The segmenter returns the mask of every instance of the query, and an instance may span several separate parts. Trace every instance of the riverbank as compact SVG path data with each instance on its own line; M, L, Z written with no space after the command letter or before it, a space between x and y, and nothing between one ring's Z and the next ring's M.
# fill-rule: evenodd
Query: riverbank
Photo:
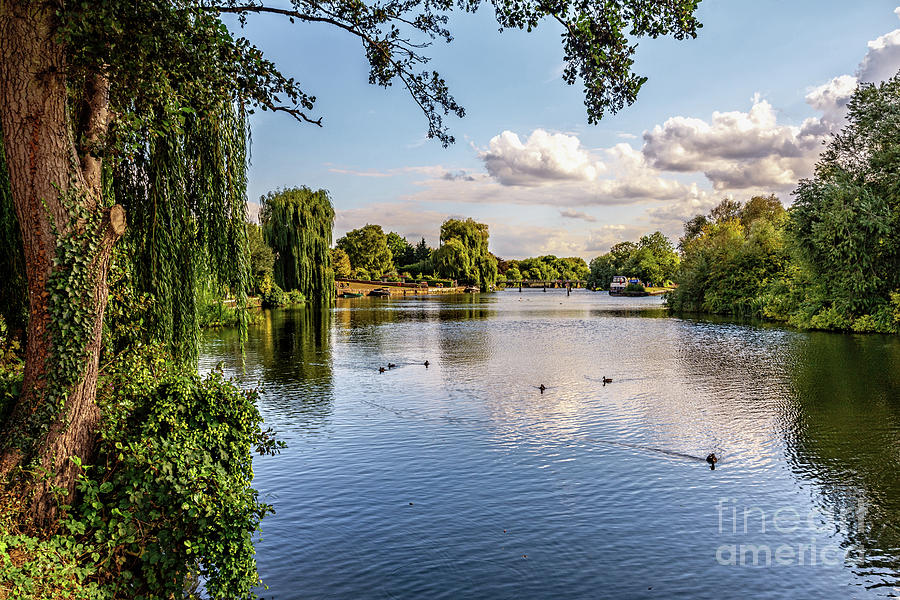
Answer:
M368 296L371 291L377 289L384 289L390 292L390 296L410 296L444 294L458 294L465 293L466 287L462 286L434 287L417 287L411 284L402 284L395 282L372 282L350 281L338 281L336 293L337 297L341 297L341 295L347 293Z

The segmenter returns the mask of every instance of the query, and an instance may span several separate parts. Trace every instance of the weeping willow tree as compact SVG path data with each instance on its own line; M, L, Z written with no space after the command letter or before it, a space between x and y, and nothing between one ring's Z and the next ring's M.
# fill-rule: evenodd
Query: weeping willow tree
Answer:
M297 289L310 299L330 302L335 294L334 273L331 263L330 247L335 213L328 192L324 190L314 191L306 187L300 187L271 192L260 199L260 220L265 240L275 253L274 276L276 283L285 290Z
M119 254L134 275L136 291L148 293L152 298L149 332L155 340L163 342L176 358L190 362L197 358L199 337L198 298L200 286L218 287L221 295L233 295L239 308L245 306L250 276L246 229L246 186L248 131L245 112L234 103L225 103L221 108L204 116L188 115L182 130L140 140L126 161L119 162L110 172L111 186L116 202L124 206L130 218L131 227L124 240L124 251Z

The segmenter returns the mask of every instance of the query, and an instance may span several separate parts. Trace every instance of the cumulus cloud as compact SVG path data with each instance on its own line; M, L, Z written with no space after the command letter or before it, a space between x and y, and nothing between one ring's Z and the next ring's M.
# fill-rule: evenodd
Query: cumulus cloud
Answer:
M490 140L488 148L480 154L488 173L503 185L512 186L537 186L553 182L566 181L593 181L605 167L594 160L582 146L577 136L558 133L554 134L541 129L536 129L523 144L518 135L510 131L504 131Z
M775 109L768 102L757 95L748 111L715 112L710 120L676 116L644 133L643 154L653 167L666 171L685 172L702 172L718 192L742 190L790 192L799 180L810 175L821 150L822 142L844 124L847 104L859 82L878 82L893 76L900 67L900 28L867 43L868 51L860 63L856 75L841 75L810 90L804 99L822 115L808 119L798 126L779 123ZM900 16L900 7L894 12Z
M807 103L815 109L823 113L822 121L830 125L836 125L842 122L845 114L847 105L858 84L856 77L849 75L841 75L822 85L812 89L805 97Z
M864 82L878 82L886 80L896 75L900 64L900 28L867 43L869 50L859 66L857 73L858 80ZM900 18L900 6L893 12Z
M676 116L644 133L643 154L652 166L664 170L680 172L703 172L717 190L757 188L782 188L794 185L798 179L809 174L821 143L821 131L811 122L802 127L778 124L775 110L767 101L756 96L749 111L714 112L709 122L700 119Z

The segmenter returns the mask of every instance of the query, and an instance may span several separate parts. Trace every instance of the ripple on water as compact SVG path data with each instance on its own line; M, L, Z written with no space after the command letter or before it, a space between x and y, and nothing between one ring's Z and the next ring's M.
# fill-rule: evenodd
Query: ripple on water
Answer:
M258 556L260 571L273 598L543 598L648 597L719 598L739 593L752 598L810 597L857 598L886 595L896 583L900 550L900 435L900 347L895 339L794 332L751 324L661 318L658 298L618 299L597 294L527 291L479 296L340 301L333 312L274 311L252 329L242 373L235 335L219 331L208 336L200 368L209 369L221 362L247 385L261 385L260 411L290 446L281 456L255 459L256 485L278 513L265 521ZM730 545L797 546L811 541L851 552L853 559L826 565L790 564L767 569L719 564L716 552ZM799 515L785 531L775 531L771 518L780 510L782 518ZM702 460L710 451L722 458L715 472ZM850 510L863 503L865 518ZM378 374L389 361L399 367Z

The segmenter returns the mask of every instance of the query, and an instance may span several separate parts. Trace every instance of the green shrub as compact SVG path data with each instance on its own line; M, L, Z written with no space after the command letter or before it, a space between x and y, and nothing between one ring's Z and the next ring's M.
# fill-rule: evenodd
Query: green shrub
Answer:
M625 292L645 292L646 290L644 286L638 283L628 283L624 289Z
M251 598L251 589L259 584L252 543L262 518L271 510L252 488L252 451L270 455L281 449L268 430L262 432L255 392L244 392L217 372L203 378L191 369L174 365L158 348L144 347L140 352L121 355L100 382L97 398L101 413L99 448L94 465L84 465L75 505L67 508L59 530L50 534L33 535L16 530L14 515L0 497L0 597L18 598L131 599L183 598L188 584L201 576L208 598Z
M292 290L286 293L287 304L293 305L302 304L305 302L305 297L303 293L298 290Z
M283 306L287 303L287 297L282 289L277 284L273 283L268 288L268 289L260 294L261 304L262 308L277 308Z

